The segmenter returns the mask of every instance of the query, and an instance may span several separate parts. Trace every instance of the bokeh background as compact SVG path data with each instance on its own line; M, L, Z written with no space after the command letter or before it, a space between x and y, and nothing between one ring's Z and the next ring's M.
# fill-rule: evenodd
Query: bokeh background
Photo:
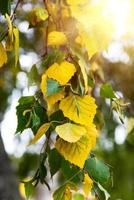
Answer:
M95 93L99 106L103 112L103 116L99 119L102 120L102 130L99 137L95 151L96 156L105 161L111 167L112 185L107 186L107 189L111 196L111 200L134 200L134 17L133 13L134 7L134 0L93 0L88 3L101 4L99 11L106 20L102 22L102 18L99 18L96 12L92 19L97 19L96 22L97 31L101 33L101 42L105 41L107 34L112 34L111 40L108 46L107 50L101 52L97 57L97 61L94 67L95 75L98 79L109 81L118 95L123 98L129 104L125 111L124 123L121 123L116 112L110 113L110 101L99 98L99 87L96 86ZM17 104L18 99L22 96L30 95L34 94L37 89L36 85L29 86L28 76L33 65L36 64L38 70L40 69L41 61L44 51L45 41L42 29L33 28L29 28L29 23L27 19L28 12L34 7L39 7L44 6L43 2L38 0L24 0L20 7L18 8L17 15L15 22L19 29L20 33L20 51L19 66L14 69L12 57L10 55L10 60L6 67L0 69L0 136L0 179L2 179L4 175L5 182L11 176L13 170L15 174L9 186L6 188L16 193L17 200L22 199L15 190L16 180L22 180L27 177L31 176L36 168L38 160L38 155L44 138L39 141L36 145L27 148L27 146L32 136L31 130L27 130L21 135L15 135L15 132L17 124L16 112L15 108ZM46 200L52 199L51 195L44 186L38 186L34 199L39 200L48 199ZM50 184L53 190L57 185L58 179L58 175L56 175ZM88 13L85 20L84 16L81 21L88 28ZM24 199L23 184L19 184L19 190ZM2 28L3 20L4 20L0 15L0 25ZM13 0L12 8L13 10L16 2ZM107 23L110 23L115 26L110 28Z

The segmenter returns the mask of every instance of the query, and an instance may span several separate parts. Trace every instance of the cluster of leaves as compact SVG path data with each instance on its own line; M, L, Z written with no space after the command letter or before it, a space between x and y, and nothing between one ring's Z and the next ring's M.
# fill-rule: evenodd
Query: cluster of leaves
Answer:
M29 96L21 97L18 102L17 111L18 124L16 133L22 133L25 129L30 128L33 132L34 137L28 145L34 145L44 134L46 137L40 155L38 168L33 178L29 181L25 182L25 188L27 199L33 192L35 187L38 183L45 184L50 189L49 185L46 180L48 170L46 166L48 161L51 176L54 176L59 170L65 175L65 183L53 193L54 200L75 199L85 199L91 191L96 198L108 200L109 195L105 190L102 185L107 182L110 176L109 167L91 155L96 144L96 140L100 132L96 127L95 120L96 111L97 107L95 102L95 98L91 95L95 86L95 82L93 73L90 69L91 63L91 59L95 53L105 47L98 43L93 33L88 34L84 29L80 20L84 13L80 11L80 4L85 10L86 1L61 1L59 6L52 1L44 1L46 9L42 8L35 8L28 14L30 25L33 27L39 26L43 21L45 25L46 46L41 68L42 73L40 76L40 86L38 92L33 96ZM13 24L13 18L7 14L7 7L2 10L0 6L0 11L5 15L8 29L6 36L5 43L0 42L0 68L7 62L7 51L15 51L15 66L17 66L19 51L19 36L18 29ZM100 90L100 96L111 100L113 108L118 111L121 105L110 84L103 84ZM30 81L37 82L37 68L34 64L29 75ZM71 20L75 30L71 37L67 30L67 25ZM84 195L80 194L72 194L78 191L82 184ZM53 139L53 146L50 142L52 134L56 134L56 139ZM94 26L92 24L90 28Z

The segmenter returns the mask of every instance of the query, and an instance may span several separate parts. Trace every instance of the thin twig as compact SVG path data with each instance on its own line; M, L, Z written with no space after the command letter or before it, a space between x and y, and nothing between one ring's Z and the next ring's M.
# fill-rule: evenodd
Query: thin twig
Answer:
M23 0L18 0L15 7L13 12L10 18L12 21L13 22L14 21L14 17L16 13L17 9L19 5Z
M13 12L10 18L13 24L14 18L15 20L14 16L18 7L20 3L21 2L24 0L18 0L15 7ZM3 39L4 41L5 36L6 37L8 33L8 29L6 26L6 30L4 30L0 37L0 43Z

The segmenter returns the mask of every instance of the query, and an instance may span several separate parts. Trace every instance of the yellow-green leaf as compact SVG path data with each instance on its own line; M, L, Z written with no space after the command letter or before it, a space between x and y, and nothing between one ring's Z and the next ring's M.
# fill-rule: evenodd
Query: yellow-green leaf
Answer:
M65 117L67 117L71 120L75 122L83 125L90 126L90 124L92 124L94 116L95 116L96 112L96 107L97 107L95 103L95 99L93 97L86 95L82 97L81 97L77 95L71 95L61 100L59 107L63 112Z
M72 182L68 182L62 186L55 191L53 195L53 200L72 200L72 190L76 190L75 191L77 190L77 185L76 185Z
M19 56L19 32L18 28L14 28L13 30L14 38L14 43L15 57L15 67L16 67L18 62Z
M86 135L87 131L86 128L85 128L82 126L70 123L66 123L62 125L56 127L56 131L57 133L60 137L61 138L66 141L71 143L75 143L76 142L84 135Z
M46 123L42 125L37 132L35 136L31 141L29 144L29 145L33 145L34 144L46 133L50 126L50 123Z
M6 14L6 18L8 27L8 35L6 43L6 48L9 52L10 51L13 49L13 39L14 41L13 34L13 27L12 22L8 14Z
M67 39L66 35L62 32L57 31L53 31L49 33L48 36L48 45L51 46L56 46L65 45L67 43Z
M48 17L48 11L47 13L46 9L42 8L35 8L29 13L29 17L30 23L34 26L38 23L39 23L46 20Z
M76 71L76 70L75 66L72 63L65 61L63 62L59 65L58 63L55 63L51 66L50 66L46 72L46 74L48 77L58 81L61 85L64 85L69 81Z
M7 61L7 55L6 51L3 46L1 42L0 44L0 67L2 67Z
M93 181L92 180L88 175L89 174L84 174L84 179L83 186L83 190L86 196L88 196L91 191L93 185Z
M92 146L90 138L87 136L82 136L80 140L79 140L75 143L71 143L67 142L60 138L56 141L56 145L55 143L56 148L62 156L71 163L80 167L81 168L83 168L85 161L87 158L92 148Z

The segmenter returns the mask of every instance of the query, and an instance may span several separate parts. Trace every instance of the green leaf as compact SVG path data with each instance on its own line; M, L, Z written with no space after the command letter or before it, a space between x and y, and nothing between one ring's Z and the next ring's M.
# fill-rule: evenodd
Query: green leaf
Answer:
M27 199L29 199L32 195L33 194L35 189L31 182L27 182L27 184L26 182L24 186L25 188L25 194Z
M59 83L57 81L50 79L48 79L47 82L47 88L46 97L50 96L59 92L63 90L63 86L62 88Z
M102 183L100 184L107 182L110 177L110 174L109 167L106 165L101 161L95 158L91 158L91 156L87 161L86 159L85 168L86 170L91 178L92 178L97 182Z
M0 13L3 15L7 13L9 16L11 12L11 0L0 0Z
M109 83L105 83L107 84L103 84L100 89L100 96L106 98L111 98L109 99L116 98L115 94L112 87Z
M35 99L34 100L34 96L23 96L25 97L21 97L18 102L19 102L20 105L28 105L29 103L29 105L33 103Z
M95 124L97 129L100 130L102 129L105 123L104 122L104 118L103 113L98 110L100 109L98 109L96 114L94 118L94 124Z
M88 77L88 85L93 88L95 85L95 81L94 76L92 71L90 71Z
M32 96L24 96L26 97L21 97L18 102L20 104L16 107L16 111L18 122L16 133L18 132L22 132L25 129L30 127L31 125L31 117L32 117L31 113L32 107L35 101L35 98Z
M84 196L80 193L75 193L73 196L72 200L85 200Z
M48 122L48 117L45 109L41 105L37 100L36 103L34 105L34 112L36 116L33 117L34 122L33 120L32 125L32 130L34 134L36 134L40 126L43 125L43 124ZM37 117L37 122L36 120Z
M101 200L105 200L105 196L104 192L99 189L101 188L99 188L97 183L94 183L93 188L93 190L92 190L96 195L97 197L98 195L98 199Z
M81 179L82 181L84 177L84 175L81 171L80 173L80 168L69 163L68 161L64 160L62 161L61 170L66 179L68 180L72 177L74 176L73 180L72 178L71 181L75 183L79 183ZM77 174L76 175L76 176L73 175Z
M36 133L40 126L45 123L48 122L48 118L46 112L46 110L40 105L38 101L35 100L34 96L28 96L24 97L21 97L18 102L19 102L19 104L16 108L16 111L18 122L16 133L18 132L22 132L24 129L31 128L34 134L35 133Z
M47 170L43 163L41 163L39 168L39 172L40 182L43 184L47 174Z
M103 188L103 186L98 183L94 183L93 190L95 193L96 195L97 193L98 198L101 200L108 200L110 198L110 194Z
M49 154L49 158L48 159L50 168L51 176L55 175L60 169L61 167L62 160L63 158L62 157L55 148L51 150L50 150Z
M54 50L50 51L50 53L43 59L42 64L42 68L46 68L45 69L52 65L54 63L59 63L63 61L65 57L65 54L61 51L57 49L52 49Z
M110 198L110 194L103 188L103 186L98 183L98 186L103 193L104 193L105 197L106 200L108 200Z
M40 77L38 71L38 70L35 64L34 64L31 69L29 73L28 71L28 78L29 86L37 84L36 85L40 82Z

